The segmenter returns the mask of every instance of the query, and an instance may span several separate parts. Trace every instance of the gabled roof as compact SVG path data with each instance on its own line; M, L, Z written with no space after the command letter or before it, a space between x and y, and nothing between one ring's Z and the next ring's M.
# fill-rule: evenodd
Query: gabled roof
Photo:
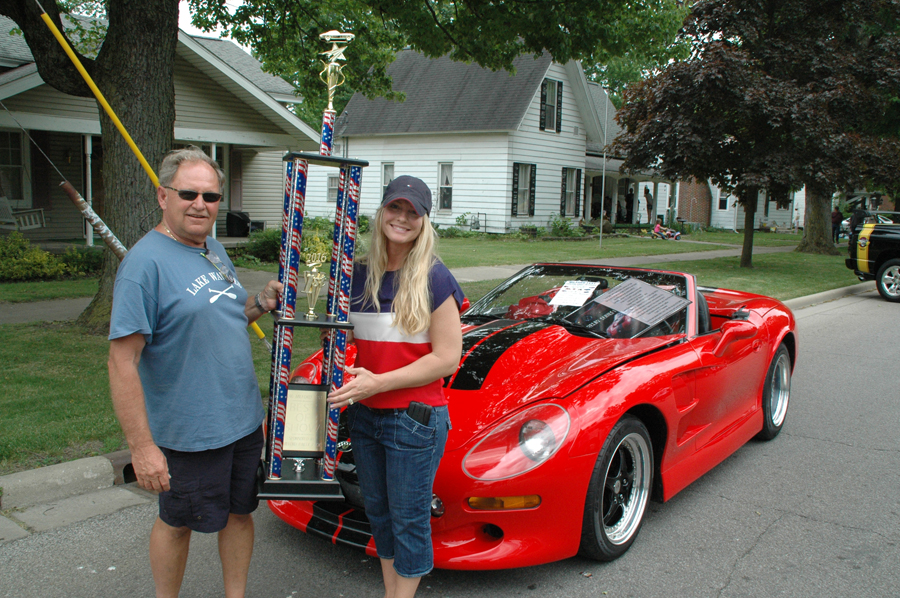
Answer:
M259 111L286 132L285 140L292 138L303 145L310 144L310 149L319 145L319 133L304 123L295 115L284 107L281 102L297 102L293 87L285 81L263 71L260 63L232 41L191 36L179 29L177 53L195 67L252 107ZM0 74L0 99L12 96L44 84L34 65L34 59L22 35L10 35L10 31L17 26L10 18L0 16L0 68L6 66L13 69Z
M608 94L598 83L588 82L588 89L597 115L599 119L601 128L599 139L595 140L588 139L586 146L586 154L601 156L603 153L603 149L605 145L611 143L622 130L615 121L616 108L609 98Z
M411 50L401 51L387 70L393 81L393 90L406 93L405 102L388 101L383 98L369 100L359 93L354 94L338 121L337 136L382 135L409 133L512 131L518 128L553 59L547 52L535 59L534 55L524 55L514 59L515 77L506 71L491 71L477 65L451 61L447 56L431 59Z
M255 85L270 95L283 102L299 102L300 98L294 93L294 87L282 78L263 71L261 63L233 42L228 40L198 36L190 36L197 42L230 66Z
M18 26L10 19L0 16L0 67L15 68L33 62L33 57L22 35L12 35L11 31Z

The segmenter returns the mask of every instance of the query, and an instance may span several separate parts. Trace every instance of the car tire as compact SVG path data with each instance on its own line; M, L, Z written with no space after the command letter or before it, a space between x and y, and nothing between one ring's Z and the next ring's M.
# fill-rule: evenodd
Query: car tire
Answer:
M770 440L775 438L780 432L784 424L789 403L791 383L791 362L789 353L785 345L781 344L775 354L767 372L764 385L762 399L762 407L764 419L762 430L755 437L760 440Z
M641 527L652 489L653 465L653 451L649 433L643 422L627 414L613 427L600 452L592 474L585 503L580 551L581 555L601 561L612 561L626 552L634 541Z
M892 302L900 302L900 259L891 259L884 263L879 269L876 277L878 293L886 300Z

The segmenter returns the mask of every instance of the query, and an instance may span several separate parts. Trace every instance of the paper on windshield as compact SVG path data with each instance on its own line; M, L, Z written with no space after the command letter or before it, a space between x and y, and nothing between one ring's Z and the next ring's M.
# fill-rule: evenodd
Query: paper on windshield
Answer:
M599 281L567 281L551 300L549 304L556 306L581 306L590 299L594 291L599 284Z
M622 313L647 325L652 326L670 316L684 307L689 301L670 292L634 278L629 278L594 300L604 306Z

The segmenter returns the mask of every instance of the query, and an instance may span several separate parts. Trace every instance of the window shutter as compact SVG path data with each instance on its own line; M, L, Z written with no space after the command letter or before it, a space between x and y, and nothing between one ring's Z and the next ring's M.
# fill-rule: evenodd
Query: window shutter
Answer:
M556 118L556 131L557 133L561 132L561 116L562 108L563 88L563 84L560 80L557 84L557 95Z
M575 188L574 199L575 203L574 208L574 215L577 219L581 212L581 179L582 169L576 169L575 174Z
M545 79L541 84L540 107L539 127L542 131L546 129L546 113L547 91L547 80Z
M567 171L568 169L564 167L562 170L561 194L560 207L560 216L565 216L566 214L565 207L566 209L566 202L567 180Z
M532 164L530 170L530 185L529 208L529 216L535 216L536 192L536 164Z
M518 197L519 189L519 163L513 163L512 188L512 196L511 215L515 217L517 214Z

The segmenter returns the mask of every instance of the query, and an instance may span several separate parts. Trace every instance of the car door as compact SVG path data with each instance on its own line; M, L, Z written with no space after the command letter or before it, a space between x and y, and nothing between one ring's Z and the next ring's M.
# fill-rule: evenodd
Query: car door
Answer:
M686 425L696 427L694 436L695 451L699 452L721 439L751 416L758 408L758 399L766 370L765 329L761 316L752 310L738 310L739 318L726 323L718 329L695 337L690 342L697 355L699 366L695 373L695 388L697 405L687 419Z

